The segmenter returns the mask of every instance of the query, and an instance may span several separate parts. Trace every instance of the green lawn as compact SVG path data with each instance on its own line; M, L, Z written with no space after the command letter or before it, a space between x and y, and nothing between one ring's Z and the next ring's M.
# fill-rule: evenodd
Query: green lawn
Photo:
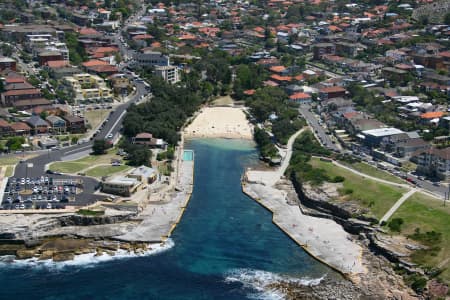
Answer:
M69 161L65 162L55 162L50 165L50 170L65 173L76 173L90 166L89 165L89 164L84 163L80 163L76 161Z
M89 155L77 160L72 161L60 162L55 162L50 165L50 170L65 173L76 173L91 166L99 164L110 164L112 159L123 159L114 153L118 150L114 148L108 150L107 154L101 155Z
M110 113L111 109L99 109L97 110L86 111L85 113L85 116L87 123L91 125L92 129L94 129L105 119L109 116L109 111Z
M343 162L339 162L346 165L358 171L373 177L376 177L381 179L390 181L390 182L403 184L407 182L389 173L384 171L365 163L359 162L351 164L349 163Z
M124 165L120 165L122 166L100 166L90 169L86 171L86 175L96 177L100 177L107 176L127 170L131 169L131 167Z
M416 228L419 228L422 233L433 230L442 234L441 242L435 245L440 247L440 250L435 252L425 250L416 252L413 256L413 261L424 266L439 266L446 269L439 276L448 283L450 282L450 202L444 208L443 202L421 193L415 193L403 204L391 218L402 218L404 222L401 228L401 235L405 235L413 234Z
M14 167L15 166L8 165L6 170L5 175L7 177L11 177L13 175Z
M20 159L22 159L22 157L18 157L17 155L15 156L9 156L1 157L0 160L0 165L14 165L18 163L19 163Z
M364 207L369 208L373 215L378 219L382 217L402 195L407 189L391 186L364 178L340 167L335 166L330 162L321 161L317 158L312 158L310 162L312 166L324 169L329 177L342 176L345 178L343 186L346 190L350 189L354 191L347 196L350 201L355 201Z

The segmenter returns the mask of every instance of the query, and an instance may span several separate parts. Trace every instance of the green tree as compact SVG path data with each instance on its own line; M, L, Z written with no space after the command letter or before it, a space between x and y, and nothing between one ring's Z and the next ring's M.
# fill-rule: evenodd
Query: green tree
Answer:
M95 139L92 148L94 156L95 155L100 155L105 154L107 149L109 148L108 142L106 140L102 139Z
M130 144L130 146L124 149L127 151L128 155L128 164L134 166L139 166L141 165L150 166L150 161L152 156L152 152L145 146L141 145L136 145Z
M25 138L23 137L11 137L10 139L9 137L5 145L11 151L13 151L20 150L25 142Z
M444 19L444 23L446 24L450 24L450 13L449 11L446 15L445 13Z
M76 34L71 32L67 32L66 34L65 32L66 43L69 50L69 54L70 60L72 64L77 65L81 64L83 61L87 60L87 55L84 48L78 41L77 35Z

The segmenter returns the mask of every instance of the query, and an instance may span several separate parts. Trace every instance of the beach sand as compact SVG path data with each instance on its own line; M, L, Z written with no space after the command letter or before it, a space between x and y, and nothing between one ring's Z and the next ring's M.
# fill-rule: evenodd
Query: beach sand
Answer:
M247 139L253 139L253 128L247 119L245 114L242 108L230 107L204 107L190 125L188 125L184 131L185 138L224 138Z

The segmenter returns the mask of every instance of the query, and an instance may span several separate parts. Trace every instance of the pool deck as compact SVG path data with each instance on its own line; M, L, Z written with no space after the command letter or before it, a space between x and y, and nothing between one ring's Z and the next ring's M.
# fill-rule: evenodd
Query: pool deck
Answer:
M165 242L180 221L192 194L194 175L194 161L190 161L180 160L179 162L177 178L174 186L170 186L168 192L151 195L148 203L138 217L142 220L140 224L136 226L133 230L122 235L115 237L115 239L132 242L133 241L154 243L155 242Z

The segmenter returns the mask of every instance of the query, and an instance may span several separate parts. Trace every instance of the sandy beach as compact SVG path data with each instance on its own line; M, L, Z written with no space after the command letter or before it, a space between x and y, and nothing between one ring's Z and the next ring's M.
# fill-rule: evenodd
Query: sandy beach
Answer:
M188 125L184 131L185 138L223 138L246 139L253 139L253 128L247 119L245 114L242 108L232 107L204 107L190 125Z

